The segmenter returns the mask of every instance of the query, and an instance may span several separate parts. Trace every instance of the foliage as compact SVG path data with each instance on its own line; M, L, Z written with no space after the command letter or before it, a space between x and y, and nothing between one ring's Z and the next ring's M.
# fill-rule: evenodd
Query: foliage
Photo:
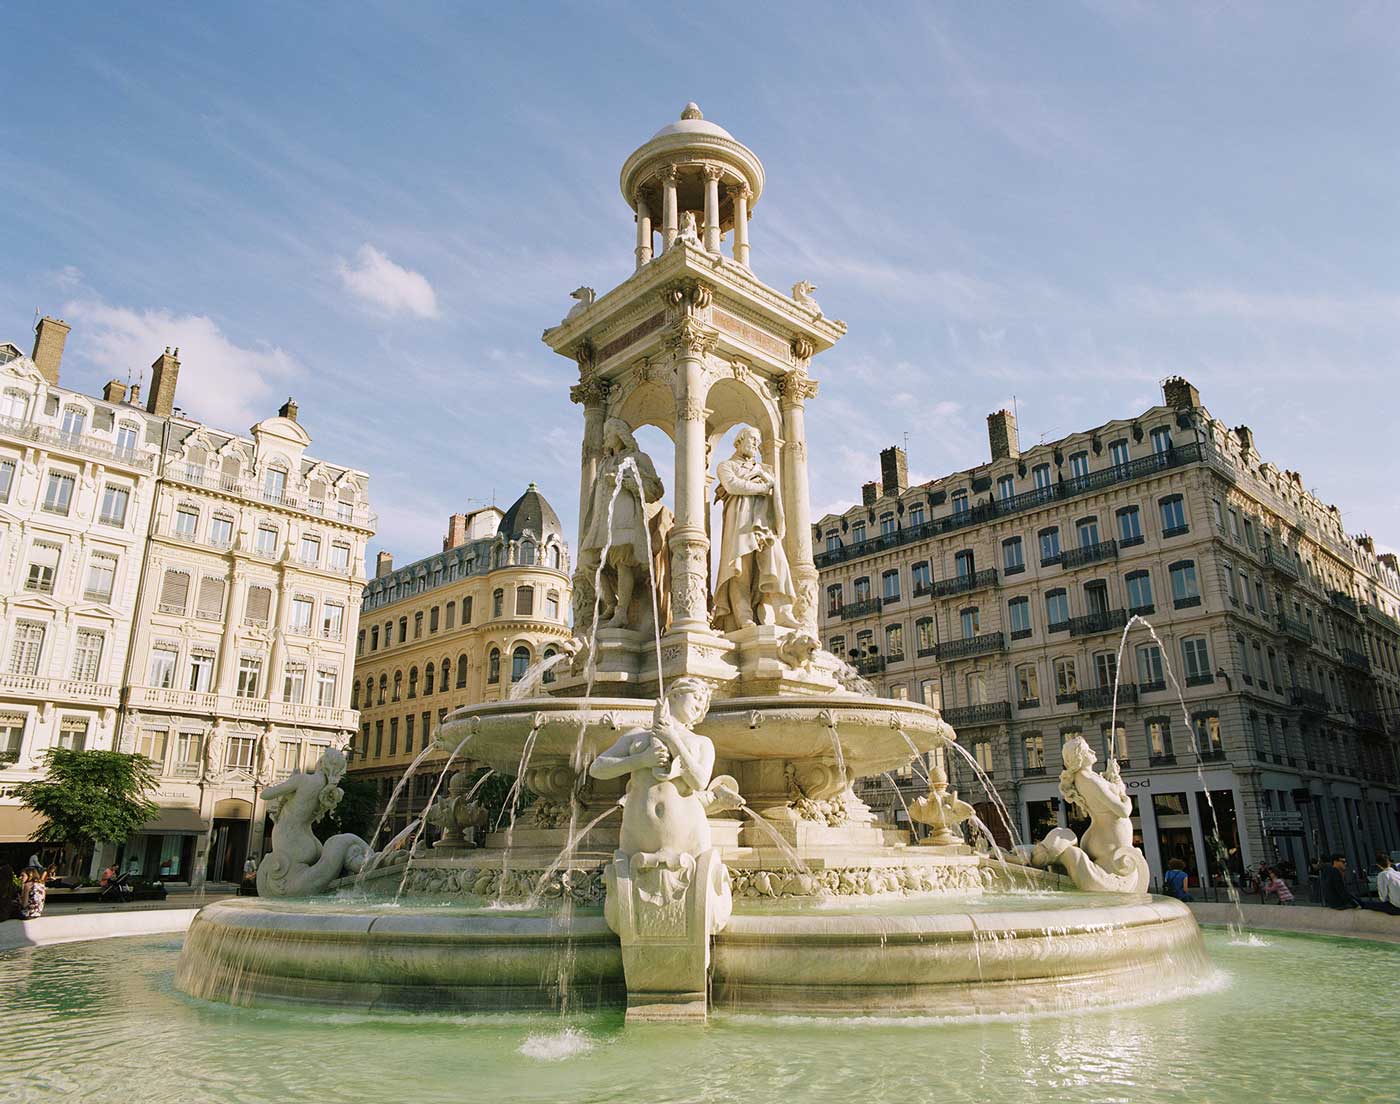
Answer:
M506 821L506 807L515 778L497 771L489 779L482 783L473 800L486 809L488 816L487 825L494 827ZM522 790L517 805L517 817L535 801L535 795L528 790ZM464 792L471 792L489 768L480 768L472 773Z
M349 832L368 839L376 824L376 812L378 801L378 786L372 779L345 777L338 783L344 794L337 806L313 826L314 833L323 841L337 834Z
M74 845L124 841L159 814L159 807L149 798L158 786L158 765L144 756L111 751L51 748L44 754L45 779L21 783L14 789L22 804L43 818L33 836L33 840Z

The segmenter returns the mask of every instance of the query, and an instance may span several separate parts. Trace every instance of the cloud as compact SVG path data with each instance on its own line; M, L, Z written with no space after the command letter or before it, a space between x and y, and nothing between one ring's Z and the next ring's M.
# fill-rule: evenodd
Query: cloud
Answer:
M249 348L228 340L215 321L205 315L177 315L165 310L138 310L110 305L95 297L65 303L65 316L74 326L70 346L80 358L98 367L107 378L149 377L148 367L166 346L180 349L180 369L175 404L201 420L231 430L240 430L272 414L285 386L303 371L297 359L279 347L264 343Z
M437 296L432 284L420 273L397 264L373 245L366 243L358 250L353 263L338 261L337 272L346 290L365 303L389 315L407 314L419 318L430 319L440 317Z

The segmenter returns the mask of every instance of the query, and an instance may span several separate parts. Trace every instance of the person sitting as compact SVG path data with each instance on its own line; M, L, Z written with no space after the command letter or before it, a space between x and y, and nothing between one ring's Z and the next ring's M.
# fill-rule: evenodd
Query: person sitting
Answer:
M1324 906L1336 910L1355 909L1361 907L1360 901L1347 889L1344 878L1347 862L1346 858L1341 852L1332 855L1328 864L1321 868L1321 893Z
M45 871L39 867L29 867L24 874L19 896L19 914L21 919L37 919L42 915L46 901Z
M1377 902L1365 902L1366 907L1394 916L1400 916L1400 872L1395 869L1389 854L1382 852L1377 855L1378 874L1377 879Z
M1195 899L1187 890L1189 879L1184 861L1178 858L1172 858L1168 863L1168 867L1163 880L1164 893L1183 902L1190 902Z
M1261 889L1261 904L1265 896L1271 894L1275 895L1279 905L1291 905L1294 900L1294 895L1276 869L1268 868Z

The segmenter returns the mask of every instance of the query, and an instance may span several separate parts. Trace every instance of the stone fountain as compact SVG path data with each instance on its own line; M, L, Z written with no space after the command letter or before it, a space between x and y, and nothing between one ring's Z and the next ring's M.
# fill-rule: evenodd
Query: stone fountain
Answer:
M332 841L348 861L309 854L309 820L281 830L305 852L270 862L296 871L295 893L339 889L342 900L241 902L206 907L190 930L179 983L198 995L248 1003L294 1001L465 1009L625 1003L630 1018L702 1019L710 1006L809 1011L1014 1010L1088 990L1101 999L1132 992L1142 979L1200 958L1199 931L1183 905L1148 897L1115 764L1101 777L1077 752L1062 788L1094 818L1084 842L1053 836L1017 862L974 853L958 830L972 809L947 790L940 754L957 737L932 707L863 695L846 664L818 647L804 408L819 392L810 367L847 329L823 313L804 281L784 295L751 272L747 221L764 188L763 166L748 149L692 106L626 159L620 185L637 223L636 272L604 296L580 287L574 308L543 340L579 368L572 396L583 408L580 519L571 657L538 697L463 707L443 720L436 737L449 769L468 760L514 778L535 800L504 828L488 832L457 781L429 817L446 831L442 846L369 855L364 840ZM858 799L851 781L914 764L932 770L930 794L910 814L935 830L920 846ZM979 910L983 893L1028 888L1065 890L1063 903L1040 910ZM331 804L334 770L283 784L304 796L283 815L309 819ZM633 434L654 425L673 441L675 486L667 489ZM1075 906L1076 886L1118 893ZM732 431L732 455L713 455Z

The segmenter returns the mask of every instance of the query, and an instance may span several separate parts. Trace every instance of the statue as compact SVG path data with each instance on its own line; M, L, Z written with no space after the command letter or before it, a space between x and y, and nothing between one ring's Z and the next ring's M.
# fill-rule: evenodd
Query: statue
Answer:
M344 753L327 748L314 771L297 773L262 792L273 820L271 853L264 857L257 871L258 895L268 897L305 896L323 892L345 872L358 873L373 855L369 844L352 833L337 834L322 844L312 832L312 825L337 806L344 792L337 786L347 767Z
M648 536L653 558L652 568L665 559L665 538L672 516L661 501L665 489L650 458L640 450L625 420L610 417L603 426L603 453L588 505L575 585L591 596L595 577L606 546L606 560L602 565L599 616L605 626L651 629L652 601L645 601L634 617L631 608L639 580L645 587L648 577ZM582 624L576 614L575 632L584 637L592 623L592 605L589 601ZM664 595L664 580L657 577L658 591ZM619 472L623 483L618 491Z
M729 874L712 842L708 816L744 804L732 777L711 778L716 754L712 741L693 730L709 712L710 685L691 676L676 679L656 707L652 727L629 730L590 764L589 773L602 781L628 775L619 848L605 872L605 918L622 942L630 1015L664 1018L704 1015L710 936L726 925L733 907Z
M817 290L817 286L809 281L803 280L793 285L792 292L792 297L798 305L816 312L817 316L821 318L821 310L811 293Z
M219 782L223 776L226 744L221 725L216 723L211 729L205 742L203 758L203 776L206 781Z
M267 728L260 737L258 744L258 759L255 776L258 783L265 786L273 780L276 768L276 753L278 740L275 731L271 728Z
M578 301L569 310L565 317L565 322L583 313L596 301L596 294L593 288L582 286L570 293L570 297Z
M1064 868L1076 886L1084 890L1130 893L1147 893L1150 876L1145 856L1132 843L1131 802L1114 758L1110 758L1107 770L1101 776L1092 769L1098 758L1082 736L1076 736L1065 742L1062 754L1064 766L1058 785L1063 798L1092 821L1081 842L1068 828L1055 828L1031 850L1030 865L1041 867L1057 864Z
M693 211L687 210L682 213L679 231L677 239L700 248L702 244L699 236L696 217Z
M481 846L488 821L488 815L485 807L467 798L468 771L456 771L449 781L447 796L434 802L423 815L428 822L443 829L445 834L433 847L447 849L463 849Z
M796 593L783 545L784 525L781 501L776 489L776 475L760 458L761 435L755 428L745 426L736 437L734 456L718 465L716 499L723 503L723 524L719 571L715 591L713 624L721 631L735 631L753 624L776 624L791 628L799 627L790 610Z
M921 843L932 846L946 846L963 844L964 840L957 830L960 825L975 814L974 807L959 798L956 791L949 792L947 774L941 765L935 764L929 771L929 791L927 796L917 798L907 807L910 819L929 826L934 829Z

